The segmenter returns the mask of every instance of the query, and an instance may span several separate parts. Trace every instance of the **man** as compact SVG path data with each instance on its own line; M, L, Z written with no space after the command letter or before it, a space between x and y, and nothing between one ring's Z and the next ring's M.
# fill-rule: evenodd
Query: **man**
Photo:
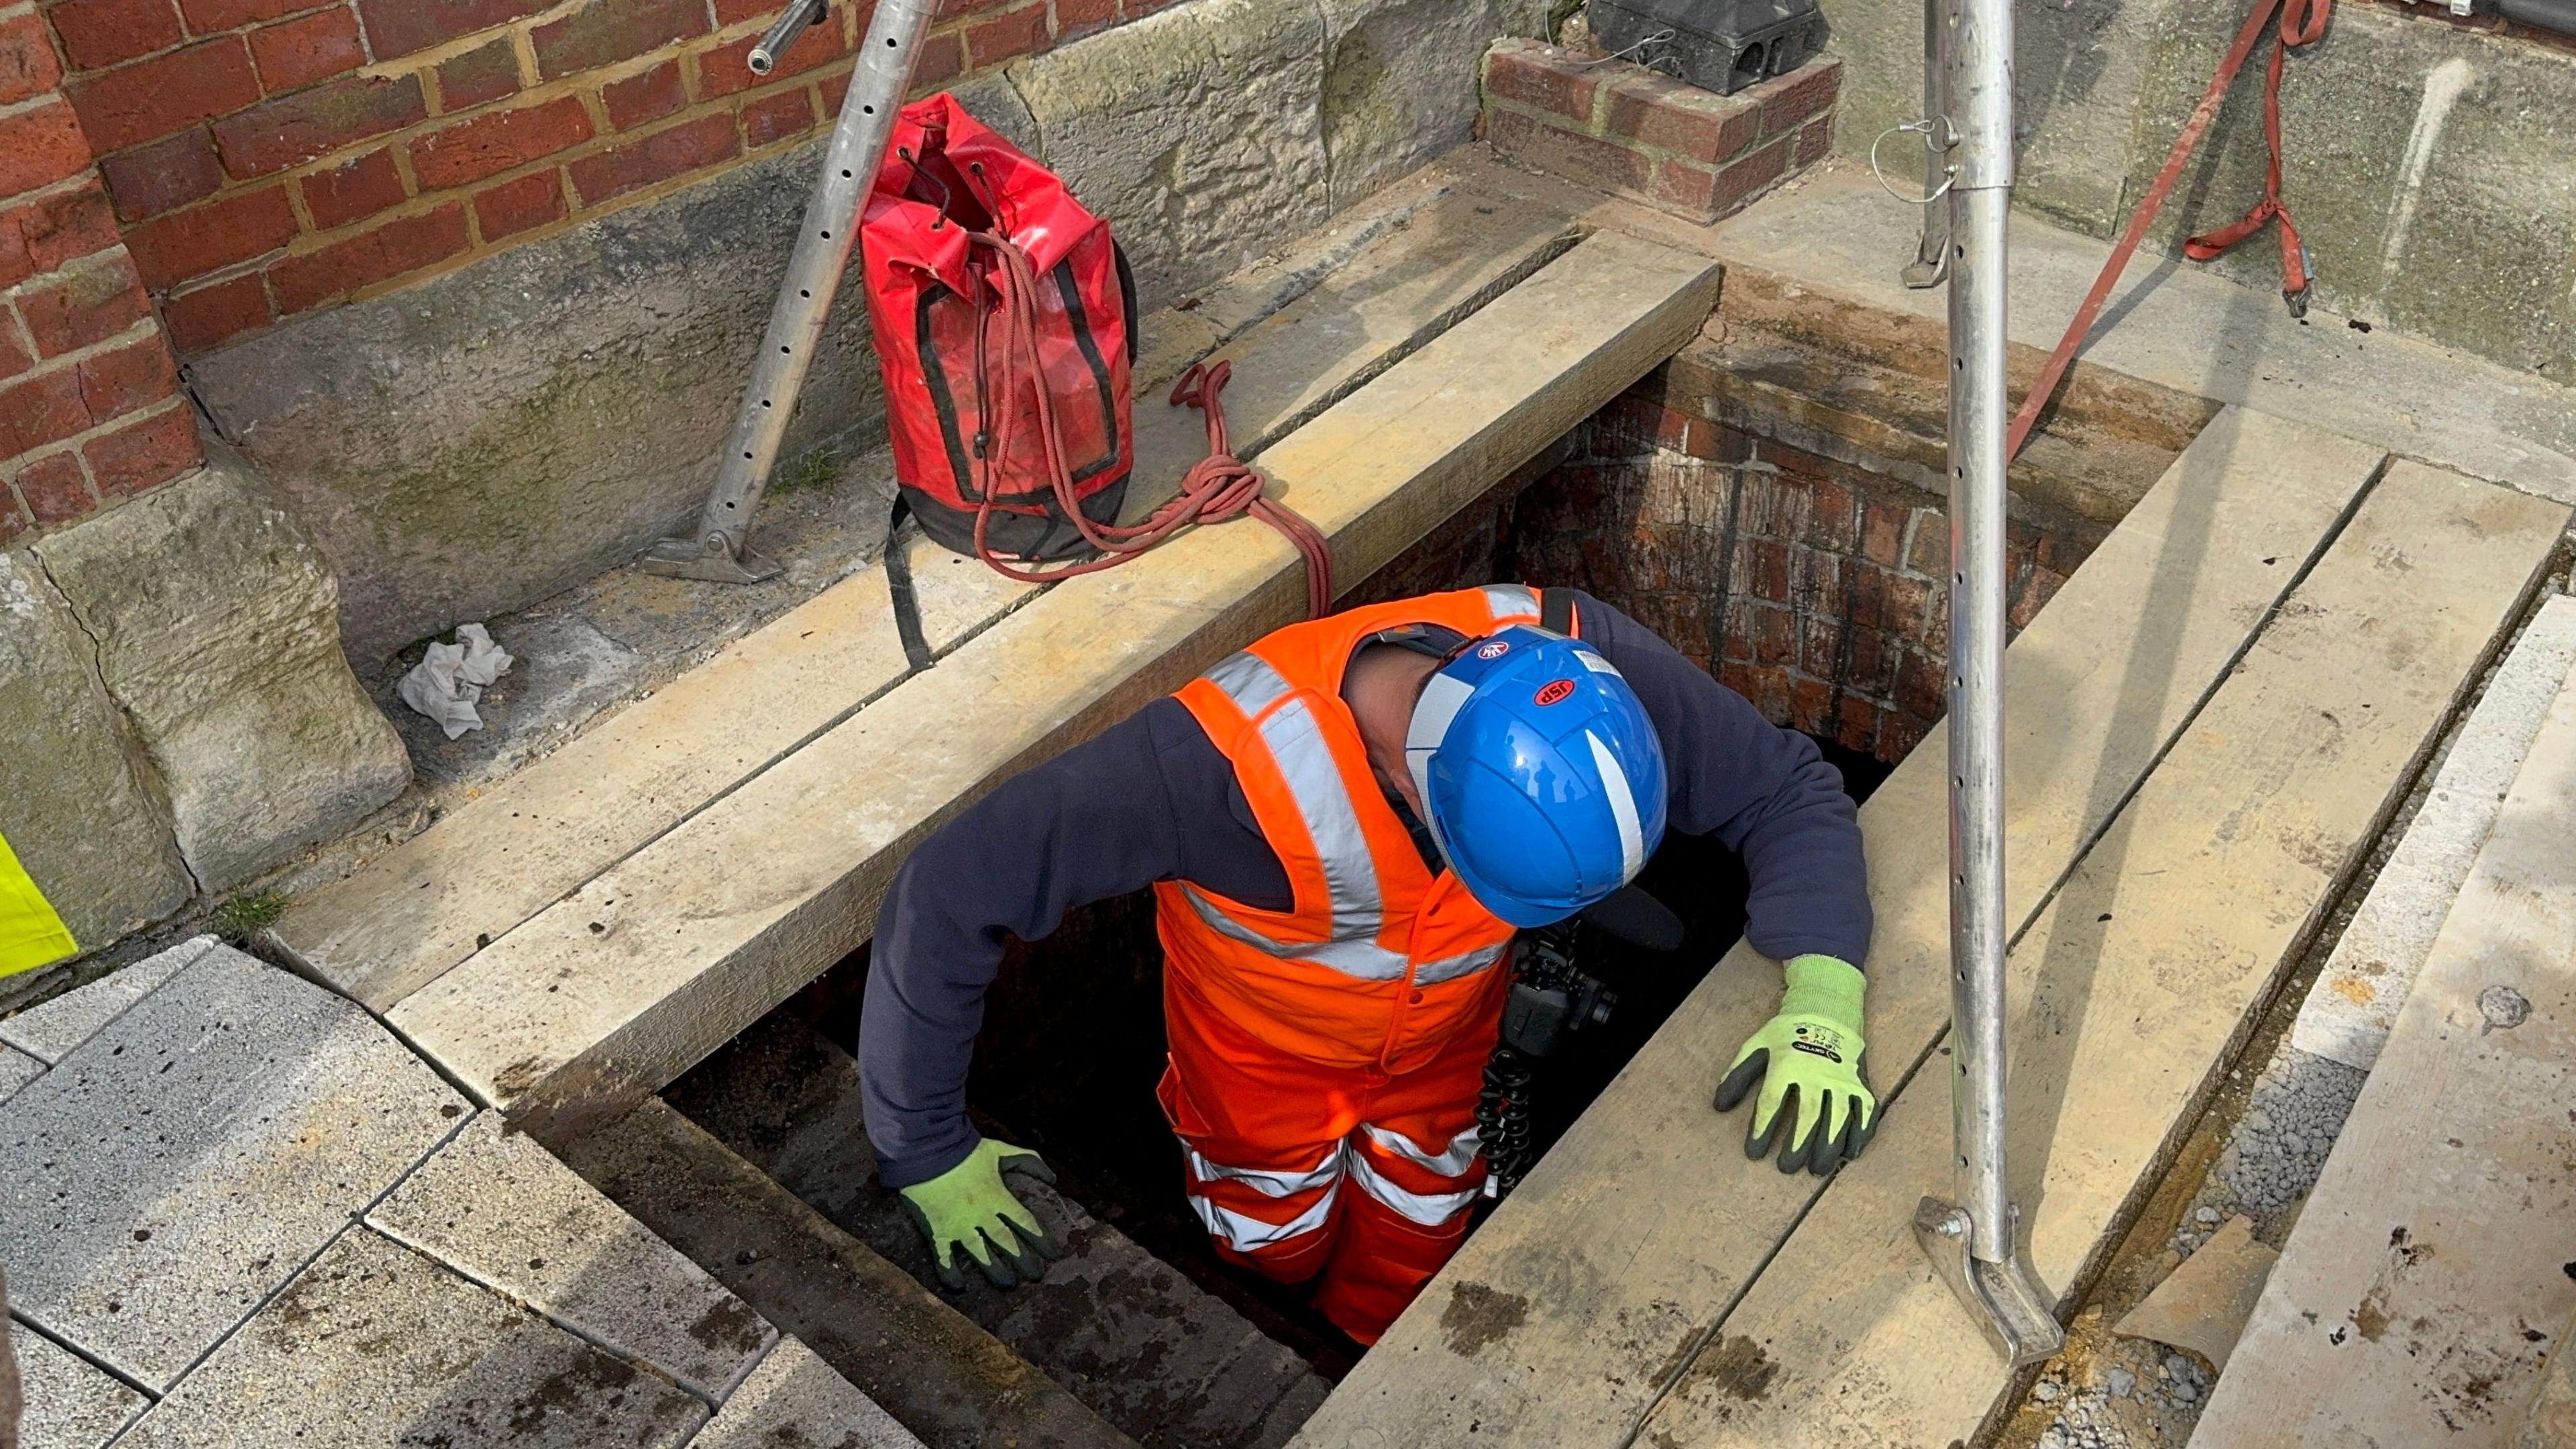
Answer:
M1002 1180L1005 1169L1048 1176L1033 1153L978 1137L965 1118L965 1080L982 1002L1009 937L1043 938L1070 908L1149 886L1156 891L1171 1058L1158 1095L1183 1148L1185 1189L1222 1255L1284 1282L1317 1280L1316 1305L1351 1338L1371 1344L1460 1244L1485 1183L1474 1108L1507 994L1513 933L1570 916L1632 880L1666 828L1717 835L1748 864L1748 939L1787 966L1783 1010L1729 1064L1716 1103L1729 1110L1760 1082L1747 1153L1824 1174L1865 1145L1877 1109L1861 1061L1861 973L1871 927L1855 809L1810 741L1778 728L1635 621L1575 591L1497 585L1364 607L1281 630L1088 743L1010 781L919 847L890 890L876 935L859 1051L866 1111L882 1183L900 1190L952 1286L970 1260L1000 1286L1038 1277L1059 1250Z

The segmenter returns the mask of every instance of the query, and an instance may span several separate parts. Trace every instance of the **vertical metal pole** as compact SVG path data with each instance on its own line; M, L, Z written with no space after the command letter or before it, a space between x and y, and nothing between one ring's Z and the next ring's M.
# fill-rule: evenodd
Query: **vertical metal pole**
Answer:
M1950 1035L1958 1205L1927 1198L1915 1218L1919 1235L1994 1343L2013 1364L2033 1362L2056 1353L2064 1339L2045 1298L2020 1261L2006 1163L2005 892L2002 707L2005 606L2006 335L2008 210L2013 179L2011 0L1933 0L1946 5L1952 58L1947 125L1957 138L1949 226L1950 446L1952 539L1949 738L1953 1027Z
M1949 72L1953 62L1951 14L1942 0L1927 0L1924 6L1923 89L1925 157L1923 191L1926 198L1916 258L1901 270L1901 280L1908 288L1925 289L1942 284L1948 273L1950 242L1950 207L1946 195L1956 137L1949 125Z
M726 582L753 583L778 571L748 548L750 527L799 393L809 373L827 316L856 242L862 203L873 183L937 0L880 0L861 47L855 73L802 225L713 488L693 537L663 540L642 564L649 573Z

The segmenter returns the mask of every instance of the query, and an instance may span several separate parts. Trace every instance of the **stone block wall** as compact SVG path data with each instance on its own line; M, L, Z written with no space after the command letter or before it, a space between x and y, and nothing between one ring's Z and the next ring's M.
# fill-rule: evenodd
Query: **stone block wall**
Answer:
M1830 151L1841 64L1830 57L1724 97L1630 63L1529 40L1500 41L1487 57L1483 83L1485 140L1505 156L1706 223L1731 214L1776 184L1819 161Z
M99 163L141 279L157 297L182 352L199 351L285 318L393 288L666 192L813 133L836 117L871 6L841 2L764 77L751 75L744 57L781 7L772 0L56 0L42 12L70 67L65 91ZM928 89L1173 4L1176 0L946 0L920 61L919 83Z
M48 26L31 3L0 4L0 547L36 530L68 523L183 472L201 459L193 418L180 394L174 359L118 227L75 106L64 98L64 67Z

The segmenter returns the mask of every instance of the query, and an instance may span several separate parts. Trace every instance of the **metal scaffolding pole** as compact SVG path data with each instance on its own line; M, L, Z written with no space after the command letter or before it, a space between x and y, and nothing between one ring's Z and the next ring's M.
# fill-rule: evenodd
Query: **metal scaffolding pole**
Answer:
M693 536L667 539L650 550L642 565L648 573L731 583L754 583L778 571L748 547L749 530L859 232L861 203L871 190L937 0L880 0L862 45L855 73L804 219L715 482ZM803 29L824 15L823 4L799 0L751 53L750 68L765 75Z
M2009 1199L2006 1154L2005 961L2010 932L2005 905L2002 704L2005 621L2006 320L2008 212L2013 175L2011 0L1929 0L1942 11L1927 33L1927 65L1948 50L1947 115L1929 118L1942 139L1955 137L1949 161L1948 296L1952 545L1949 728L1953 1022L1950 1037L1958 1204L1926 1197L1914 1223L1922 1244L1999 1351L2015 1366L2049 1358L2063 1346L2063 1333L2019 1252L2016 1211Z

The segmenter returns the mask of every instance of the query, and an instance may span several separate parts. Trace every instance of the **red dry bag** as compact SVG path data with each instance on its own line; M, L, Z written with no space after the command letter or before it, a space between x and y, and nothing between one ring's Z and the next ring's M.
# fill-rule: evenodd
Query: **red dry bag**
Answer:
M955 552L1052 561L1098 552L1086 533L1116 522L1133 462L1130 367L1135 326L1133 291L1106 224L1079 205L1058 178L941 93L903 108L864 213L861 240L875 345L883 373L897 477L905 501L930 537ZM1076 507L1094 530L1068 516Z

